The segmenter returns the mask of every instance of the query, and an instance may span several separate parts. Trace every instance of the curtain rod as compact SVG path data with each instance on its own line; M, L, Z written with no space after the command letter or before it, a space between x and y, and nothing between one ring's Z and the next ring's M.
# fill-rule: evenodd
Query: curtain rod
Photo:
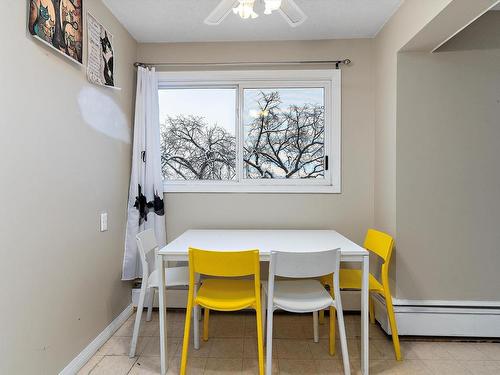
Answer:
M134 63L134 67L149 67L147 68L156 67L161 67L165 66L176 67L191 67L214 66L258 66L281 65L292 65L315 64L331 64L335 65L336 69L340 69L340 65L349 65L352 61L349 59L345 59L341 60L299 61L293 61L259 62L233 62L221 63L217 62L197 63L172 62L170 63L148 63L138 62Z

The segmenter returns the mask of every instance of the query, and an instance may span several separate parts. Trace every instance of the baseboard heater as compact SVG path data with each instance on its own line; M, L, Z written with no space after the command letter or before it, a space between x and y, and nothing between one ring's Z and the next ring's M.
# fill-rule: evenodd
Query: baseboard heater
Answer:
M483 307L480 302L473 302L463 301L461 306L458 302L436 301L427 301L429 305L424 305L419 301L405 301L400 304L395 300L394 308L400 336L432 336L490 338L500 338L500 306L485 302ZM381 325L385 332L390 334L390 329L386 311L385 300L379 295L374 295L376 319Z

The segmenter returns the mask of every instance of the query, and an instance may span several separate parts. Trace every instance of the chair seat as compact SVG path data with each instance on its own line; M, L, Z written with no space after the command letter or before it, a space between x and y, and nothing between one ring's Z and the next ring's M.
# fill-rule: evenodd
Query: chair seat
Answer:
M362 279L362 274L361 270L351 269L341 269L339 274L340 284L340 289L361 289ZM369 278L369 287L370 291L375 292L379 292L383 294L384 289L381 283L370 273Z
M212 310L227 311L234 311L243 309L255 305L256 301L255 293L255 284L254 280L228 279L204 279L202 284L197 293L195 303L199 304Z
M301 279L297 280L285 280L275 281L274 288L274 297L273 301L275 306L280 309L291 312L302 313L317 311L327 308L333 304L333 299L318 280L308 279ZM263 283L263 288L267 291L267 283Z
M189 285L189 267L172 267L170 268L165 268L166 282L166 287L180 286L184 286ZM150 275L148 279L148 287L151 288L151 287L158 288L159 285L158 274L157 270L154 270Z

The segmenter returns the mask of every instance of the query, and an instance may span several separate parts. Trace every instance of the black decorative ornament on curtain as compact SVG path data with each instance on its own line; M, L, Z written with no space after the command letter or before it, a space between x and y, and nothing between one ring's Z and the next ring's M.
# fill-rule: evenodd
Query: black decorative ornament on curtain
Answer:
M140 184L138 186L138 195L136 198L134 206L139 212L139 225L142 225L143 222L148 220L147 219L149 212L153 211L156 215L160 216L164 216L164 204L163 199L160 198L157 191L155 191L154 197L153 201L148 202L146 196L142 194L142 188Z
M142 186L138 183L138 196L136 196L134 207L139 211L139 225L142 225L144 221L147 221L147 217L150 211L152 211L159 216L164 216L164 204L163 199L160 198L157 191L155 190L153 201L148 202L146 196L142 194ZM141 156L142 161L145 165L146 161L146 151L142 151Z

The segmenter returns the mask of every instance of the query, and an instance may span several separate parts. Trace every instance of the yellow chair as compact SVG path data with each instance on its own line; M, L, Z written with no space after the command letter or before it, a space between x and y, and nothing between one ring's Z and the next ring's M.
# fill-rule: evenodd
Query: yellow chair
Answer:
M259 250L228 252L209 251L189 248L189 288L181 362L180 374L185 375L186 371L191 315L194 307L201 306L205 308L204 339L208 339L208 310L229 311L236 311L251 307L256 310L259 366L260 375L264 375L264 364L261 295ZM213 279L205 279L200 288L196 291L195 274L227 278ZM238 279L226 279L254 275L254 280Z
M381 276L382 284L371 274L369 276L369 293L380 293L385 298L387 313L389 320L396 360L401 360L401 353L397 326L393 308L391 292L390 291L388 273L394 242L393 238L387 234L373 229L369 229L365 238L364 247L382 259ZM339 277L340 279L340 289L361 290L362 274L361 270L345 269L341 269ZM332 275L321 277L321 282L329 288L331 292L333 289L333 280ZM370 296L369 308L370 322L375 323L374 305L372 297ZM323 321L324 311L320 311L320 321Z
M392 338L396 359L401 361L401 353L397 326L392 301L389 283L389 269L392 252L394 245L394 240L390 235L373 229L369 229L365 238L364 247L382 259L381 274L381 284L371 273L369 276L369 289L370 293L376 293L380 294L384 297L392 335ZM340 289L361 289L362 274L360 270L340 269ZM370 296L370 322L375 323L374 307L373 300Z

